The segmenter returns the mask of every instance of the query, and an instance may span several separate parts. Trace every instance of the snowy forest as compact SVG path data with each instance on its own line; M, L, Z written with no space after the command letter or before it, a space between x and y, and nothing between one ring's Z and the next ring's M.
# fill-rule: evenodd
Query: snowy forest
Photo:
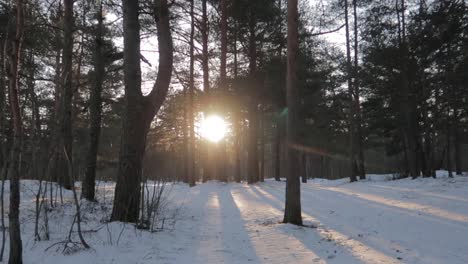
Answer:
M435 263L468 264L468 66L468 2L457 0L0 0L0 262L20 263L284 263Z

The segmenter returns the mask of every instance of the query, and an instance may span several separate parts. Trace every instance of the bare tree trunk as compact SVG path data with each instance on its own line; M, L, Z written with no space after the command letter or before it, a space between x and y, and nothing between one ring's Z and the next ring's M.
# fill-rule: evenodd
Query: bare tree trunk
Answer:
M300 160L299 159L300 170L300 174L302 181L302 183L307 183L306 165L306 155L305 153L301 153L299 156Z
M7 42L7 37L8 37L6 33L9 27L10 20L7 24L8 25L4 28L5 32L4 36L5 40L0 47L0 168L3 168L6 164L7 157L6 156L6 135L5 137L6 131L5 112L6 100L6 90L7 88L5 80L6 74L5 68L6 62L6 54L5 54ZM3 30L1 27L0 30Z
M264 182L265 166L265 121L262 113L260 113L261 117L260 118L260 134L261 132L260 139L260 169L259 180L260 182Z
M228 90L227 79L226 75L227 47L227 0L220 0L221 18L220 28L221 38L221 45L220 68L220 89L219 93L217 93L221 95L221 100L218 102L224 103ZM226 165L227 154L226 153L226 140L224 137L219 144L219 151L218 170L219 180L226 182L228 181L228 177ZM220 109L222 113L227 113L227 109L220 105Z
M185 183L189 183L190 179L189 174L189 155L190 151L189 146L189 108L189 104L187 88L188 88L185 84L183 87L183 102L184 100L183 107L184 116L183 121L183 155L182 159L183 165L183 172L182 181Z
M447 120L446 129L446 139L447 149L446 153L447 165L448 176L451 178L453 178L452 165L451 153L452 153L451 147L452 143L452 127L450 123L450 120Z
M455 158L455 164L456 174L458 175L462 175L462 152L461 145L462 147L461 134L461 130L457 124L454 129L454 138Z
M68 174L66 158L64 156L63 149L65 148L67 155L72 159L72 147L73 143L72 126L72 107L73 93L72 79L73 71L72 67L73 49L73 30L74 26L73 15L73 0L64 0L63 35L63 52L62 56L63 60L61 80L62 90L60 117L60 143L57 151L59 158L58 167L56 168L59 176L59 181L64 188L71 189L72 185L71 175Z
M209 79L209 71L208 36L209 30L208 26L207 5L207 0L202 0L202 16L201 25L202 47L202 60L203 82L203 87L204 95L206 99L204 116L207 116L211 110L211 106L212 102ZM205 156L203 174L203 181L212 180L214 177L213 173L212 154L213 154L210 148L212 145L207 140L205 143L205 150L204 148Z
M350 101L349 102L349 111L350 109L349 118L349 155L350 181L352 182L357 181L356 161L356 147L357 143L356 130L356 117L353 86L352 79L351 53L350 48L349 18L348 17L348 0L345 0L344 4L345 6L345 17L346 39L346 47L347 61L346 65L347 73L348 92Z
M411 98L412 96L410 90L408 76L408 57L409 55L408 46L406 42L406 33L405 10L405 0L401 0L401 7L399 7L397 0L396 4L398 24L399 24L399 42L401 53L401 93L401 111L400 115L402 120L403 126L404 145L407 150L407 158L408 170L411 177L415 178L420 175L420 171L418 167L417 150L417 138L416 134L414 113L411 108ZM401 19L400 16L400 11L401 13Z
M234 149L235 161L234 178L237 183L241 183L241 124L241 107L240 103L236 109L235 107L234 120L234 125L233 123L234 131ZM234 27L234 42L233 46L234 60L233 64L234 70L234 80L237 80L238 76L238 60L237 37L237 23L235 23ZM238 87L235 88L238 89Z
M288 12L287 20L288 24L287 51L287 105L288 109L287 126L287 176L286 189L285 212L283 222L298 225L302 225L300 190L300 181L298 173L298 154L294 146L298 141L298 133L297 129L298 121L298 99L297 76L297 59L299 46L298 43L298 0L290 0L287 2Z
M190 96L189 109L190 133L190 149L188 169L189 175L189 183L190 187L195 186L196 179L195 162L195 132L194 125L195 127L194 112L194 98L195 94L194 89L195 91L194 82L194 63L195 59L194 54L194 38L195 28L194 5L194 0L191 0L190 5L191 5L190 10L191 20L190 43L190 56L189 91Z
M95 195L96 164L100 138L102 103L102 97L101 95L105 72L105 68L103 58L103 47L104 43L103 36L103 27L102 2L99 2L99 6L96 11L98 23L96 28L95 37L94 58L93 85L90 96L90 113L89 136L89 144L87 152L85 178L82 185L83 189L82 196L89 201L95 201Z
M281 167L281 134L280 130L279 121L276 123L275 132L275 141L274 160L274 167L275 179L276 181L280 181Z
M20 195L20 177L19 172L22 142L23 132L23 126L19 103L19 76L18 67L19 67L24 26L23 5L23 0L16 0L16 32L15 37L11 43L11 50L9 62L9 91L11 112L13 121L14 134L13 145L11 151L9 171L10 185L9 227L10 241L9 264L22 264L22 244L19 217Z
M4 251L6 242L6 232L4 206L4 198L5 182L7 178L7 167L8 165L6 161L2 169L1 175L0 196L0 205L1 221L2 238L2 242L0 250L0 262L3 262Z
M62 48L63 44L61 40L61 25L60 21L62 20L62 1L58 1L57 14L53 19L54 24L57 28L54 38L54 43L56 47L55 53L54 76L54 108L49 121L51 125L52 129L52 138L49 142L50 164L50 175L48 176L50 181L59 181L58 159L60 154L59 150L60 144L53 139L60 139L60 114L62 95L61 74L61 70L62 66L61 59ZM53 208L52 200L51 198L50 203ZM50 192L53 189L51 184Z
M166 98L172 74L173 56L173 48L169 22L169 10L167 0L154 0L154 17L156 22L159 54L159 64L157 78L152 90L147 96L143 96L141 90L140 45L140 26L138 17L139 11L138 1L130 0L123 0L124 27L124 77L126 108L123 123L123 132L122 136L118 171L113 210L111 217L112 221L138 222L142 162L145 149L146 137L150 124Z
M250 184L258 182L259 177L258 158L258 109L256 85L257 85L256 78L257 71L256 62L257 64L256 35L255 29L256 23L255 14L253 14L253 11L250 11L249 32L249 70L251 90L251 95L248 101L249 126L249 130L248 165L248 174L247 176L249 185Z
M358 169L358 173L361 180L366 178L365 168L364 153L363 139L362 130L362 113L360 103L359 71L358 56L358 27L357 4L357 0L353 0L354 31L354 79L354 102L356 117L355 115L356 127L356 133L357 145L356 143L357 150L356 152L358 156L357 159Z

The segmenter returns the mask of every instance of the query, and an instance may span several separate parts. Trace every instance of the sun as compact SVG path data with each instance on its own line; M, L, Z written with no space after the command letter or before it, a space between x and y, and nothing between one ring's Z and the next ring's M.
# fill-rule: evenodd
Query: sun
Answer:
M205 118L204 118L200 124L200 130L202 137L210 141L214 142L218 142L225 137L225 136L227 132L227 125L224 119L221 117L217 115L210 115Z

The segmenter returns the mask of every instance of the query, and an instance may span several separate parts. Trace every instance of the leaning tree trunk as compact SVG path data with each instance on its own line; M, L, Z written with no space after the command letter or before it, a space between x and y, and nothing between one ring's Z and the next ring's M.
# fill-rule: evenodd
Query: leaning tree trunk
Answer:
M22 119L19 104L19 77L18 66L20 62L21 48L24 27L23 6L23 0L16 0L16 32L15 37L11 43L11 50L9 62L9 87L10 105L13 122L14 134L13 145L11 151L10 161L8 174L10 179L10 196L9 219L10 248L9 257L9 264L22 264L22 246L19 217L20 193L19 171L23 131Z
M93 83L90 96L90 113L89 136L89 144L87 152L85 178L83 182L83 190L82 194L84 198L90 201L95 201L95 189L96 167L97 158L99 143L101 126L102 98L101 93L104 79L105 69L103 58L103 27L102 4L100 1L97 15L98 22L95 35L94 65L93 78Z
M151 123L154 117L159 110L166 97L171 79L173 59L173 47L169 21L169 10L167 0L154 0L154 17L156 22L159 54L159 69L156 81L151 91L147 96L143 96L141 90L140 45L140 27L138 15L139 11L138 1L130 0L123 0L124 27L124 68L125 102L126 106L124 119L116 187L113 209L111 217L111 221L137 222L140 203L140 186L142 166L142 162L145 150L146 136Z
M297 128L298 122L298 103L297 72L298 40L298 11L297 0L289 0L287 4L288 8L288 19L287 54L287 105L288 109L287 124L287 171L286 194L284 219L283 222L298 225L302 225L300 190L300 181L298 173L298 154L294 146L298 141L298 132Z

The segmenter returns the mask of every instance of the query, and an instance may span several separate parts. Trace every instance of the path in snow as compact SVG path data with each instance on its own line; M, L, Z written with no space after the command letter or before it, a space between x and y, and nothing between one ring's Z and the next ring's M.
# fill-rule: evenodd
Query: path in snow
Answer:
M464 264L468 263L468 177L457 177L453 179L443 177L436 179L427 179L388 181L374 180L350 184L343 180L330 181L317 180L301 185L301 197L304 222L312 228L280 224L283 216L285 183L270 180L254 185L210 182L191 188L184 184L169 185L167 214L169 218L165 231L153 233L136 229L131 225L116 222L108 224L104 223L110 213L114 183L101 183L99 190L99 204L88 204L85 208L83 230L99 230L83 234L93 250L81 251L71 255L62 255L60 247L45 251L50 245L65 239L74 215L74 206L70 201L50 214L51 241L34 242L34 189L38 187L36 181L22 181L22 233L25 263L40 264L44 263L137 264L160 263L164 264L183 263L197 264L226 263L261 263L382 264L404 263L417 264ZM64 191L64 200L71 198L71 192ZM171 212L176 213L177 217L171 217Z
M317 225L317 229L278 224L283 215L284 184L271 181L265 183L251 186L245 185L210 183L198 186L190 191L186 205L197 222L197 230L193 236L192 247L176 259L177 263L190 260L194 263L287 263L291 262L304 263L468 263L468 252L466 248L468 241L468 209L467 196L461 196L441 193L437 190L413 189L380 182L371 182L333 186L311 183L302 185L302 198L303 216L306 223Z

